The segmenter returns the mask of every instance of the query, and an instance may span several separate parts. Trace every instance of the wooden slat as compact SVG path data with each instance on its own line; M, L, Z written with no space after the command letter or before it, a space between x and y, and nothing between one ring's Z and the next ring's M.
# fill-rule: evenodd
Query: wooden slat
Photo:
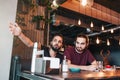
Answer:
M22 21L27 25L25 26L19 25L21 28L24 34L34 42L37 42L35 41L40 42L43 44L44 40L44 33L43 35L44 31L38 30L36 30L36 23L32 23L30 22L32 19L31 15L39 15L41 11L44 11L42 10L41 9L40 5L37 9L37 7L35 7L33 12L32 8L27 14L19 14L20 17L25 19L25 21ZM14 43L12 55L17 55L21 57L23 59L31 59L32 57L32 52L33 48L30 48L25 45L25 43L24 45L22 41L16 37L14 40ZM26 11L25 7L23 7L23 10ZM36 0L31 0L34 2L36 2Z
M79 2L75 0L69 0L67 1L60 6L67 9L77 12L78 12L82 14L84 14L88 16L90 16L94 18L99 19L106 22L118 25L120 24L120 20L118 16L120 15L120 14L103 6L96 3L93 3L95 4L91 7L87 7L86 5L86 8L79 4ZM84 11L86 10L91 10L91 13L90 12L90 11ZM79 8L80 6L80 10ZM91 14L92 13L92 16Z

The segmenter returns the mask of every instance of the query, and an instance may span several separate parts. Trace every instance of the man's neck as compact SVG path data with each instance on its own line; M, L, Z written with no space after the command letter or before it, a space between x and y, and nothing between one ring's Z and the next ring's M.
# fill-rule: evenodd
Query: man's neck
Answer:
M52 49L51 47L49 51L51 57L56 57L56 53L58 53L53 50Z

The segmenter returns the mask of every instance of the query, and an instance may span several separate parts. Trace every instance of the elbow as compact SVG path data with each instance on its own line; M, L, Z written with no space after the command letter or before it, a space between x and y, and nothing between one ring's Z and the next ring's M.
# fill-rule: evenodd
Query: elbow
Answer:
M31 45L27 45L27 47L33 47Z
M27 46L29 47L33 47L33 43L28 43Z

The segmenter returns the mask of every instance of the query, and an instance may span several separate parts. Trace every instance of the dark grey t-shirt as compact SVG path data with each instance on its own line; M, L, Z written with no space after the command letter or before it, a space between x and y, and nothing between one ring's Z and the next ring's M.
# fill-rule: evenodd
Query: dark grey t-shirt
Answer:
M46 57L50 57L49 48L44 46L41 46L41 50L44 50L44 56ZM58 52L56 55L57 56L55 57L60 59L60 65L62 63L63 59L63 55Z

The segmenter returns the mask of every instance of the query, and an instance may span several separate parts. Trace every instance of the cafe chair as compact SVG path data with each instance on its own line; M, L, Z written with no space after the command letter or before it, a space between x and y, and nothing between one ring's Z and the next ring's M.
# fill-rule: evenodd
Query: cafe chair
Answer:
M17 73L19 73L21 69L20 60L19 62L19 57L17 56L13 56L11 60L10 72L9 79L10 80L20 80L20 77L17 76Z

